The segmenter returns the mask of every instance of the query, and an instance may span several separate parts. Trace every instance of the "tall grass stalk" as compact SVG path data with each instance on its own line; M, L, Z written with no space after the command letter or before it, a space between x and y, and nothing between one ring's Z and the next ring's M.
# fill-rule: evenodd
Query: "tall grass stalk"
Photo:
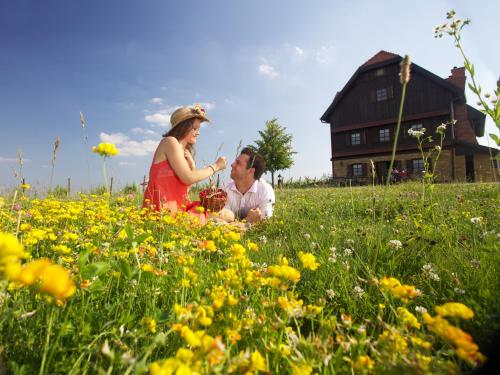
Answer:
M52 164L50 181L49 186L49 193L50 191L51 193L54 174L55 165L57 157L57 153L60 143L60 139L58 136L54 142L53 155L51 163Z
M410 67L411 63L409 55L405 55L401 63L400 81L402 84L402 92L400 104L399 108L398 119L394 139L391 160L387 175L386 182L386 186L389 186L390 180L395 158L397 145L401 123L404 104L406 92L406 86L409 81L410 77Z

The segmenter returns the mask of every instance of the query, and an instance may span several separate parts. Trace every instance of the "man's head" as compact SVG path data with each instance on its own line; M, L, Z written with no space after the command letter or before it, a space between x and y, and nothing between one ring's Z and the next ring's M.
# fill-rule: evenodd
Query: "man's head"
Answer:
M242 150L240 154L231 165L231 178L236 181L241 181L258 180L262 175L264 173L266 164L264 159L250 148L247 147Z

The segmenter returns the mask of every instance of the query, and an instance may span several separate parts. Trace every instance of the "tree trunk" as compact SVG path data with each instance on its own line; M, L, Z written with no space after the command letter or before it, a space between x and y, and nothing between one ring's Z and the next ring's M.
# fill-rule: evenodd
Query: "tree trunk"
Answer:
M272 186L274 190L274 171L271 171L272 182Z

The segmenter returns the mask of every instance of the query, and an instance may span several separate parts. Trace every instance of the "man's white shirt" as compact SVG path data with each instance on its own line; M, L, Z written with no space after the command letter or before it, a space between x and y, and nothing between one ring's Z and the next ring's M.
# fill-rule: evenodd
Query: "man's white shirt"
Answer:
M275 195L272 186L262 179L256 180L255 181L249 190L244 194L238 191L233 180L226 186L227 200L225 208L231 210L235 215L237 219L245 218L247 215L249 210L258 208L262 211L262 216L267 218L272 216L275 202Z

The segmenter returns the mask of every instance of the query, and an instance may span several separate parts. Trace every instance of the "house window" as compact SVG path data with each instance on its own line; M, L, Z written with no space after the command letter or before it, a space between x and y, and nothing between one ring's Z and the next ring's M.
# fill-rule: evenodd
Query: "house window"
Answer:
M422 159L416 159L412 160L412 169L414 173L420 173L424 171L424 164Z
M353 164L352 167L352 175L355 176L362 176L363 174L363 168L362 164Z
M388 99L388 95L387 88L376 89L376 100L377 102L384 101Z
M423 125L421 124L412 124L410 128L411 129L415 131L420 131L423 127Z
M385 72L384 68L381 68L375 71L375 76L380 77L378 76L382 76L386 73Z
M361 143L361 133L357 132L359 133L351 133L351 145L360 145Z
M390 141L390 130L388 129L380 129L379 132L379 142L386 142Z

